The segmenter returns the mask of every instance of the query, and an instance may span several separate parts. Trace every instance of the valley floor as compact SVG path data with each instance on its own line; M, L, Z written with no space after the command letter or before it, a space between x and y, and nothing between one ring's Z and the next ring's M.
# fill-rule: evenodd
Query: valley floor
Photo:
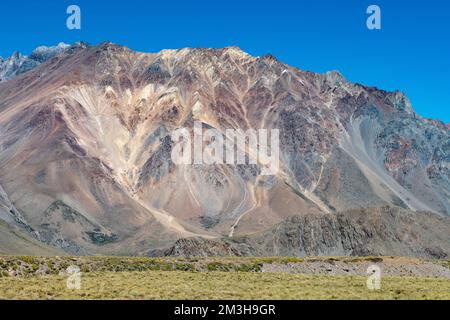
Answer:
M17 257L0 257L0 299L186 299L190 300L203 299L351 299L441 299L450 300L449 261L425 261L408 258L312 258L305 259L293 258L227 258L175 259L58 257L52 258ZM381 277L381 290L369 290L366 284L367 276L358 275L359 266L375 263L387 272ZM81 269L79 289L68 289L67 280L70 275L63 273L68 265L78 265ZM341 263L347 266L348 275L340 275ZM412 276L403 275L402 265ZM428 270L428 276L419 273Z

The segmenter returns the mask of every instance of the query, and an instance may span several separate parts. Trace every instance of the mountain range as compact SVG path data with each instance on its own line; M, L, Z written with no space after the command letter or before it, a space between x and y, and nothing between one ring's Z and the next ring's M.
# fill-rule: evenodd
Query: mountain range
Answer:
M390 92L348 81L337 71L318 74L289 66L271 55L254 57L234 46L218 49L188 48L143 54L109 42L94 46L79 42L73 45L60 44L55 47L39 47L29 57L16 53L6 60L0 59L0 230L0 252L12 254L34 254L192 256L221 255L403 255L438 258L450 257L450 127L439 120L426 119L415 113L407 97L399 91ZM171 156L174 145L170 135L179 128L192 128L196 122L224 133L226 129L278 129L280 133L280 169L275 176L263 176L259 164L174 165Z

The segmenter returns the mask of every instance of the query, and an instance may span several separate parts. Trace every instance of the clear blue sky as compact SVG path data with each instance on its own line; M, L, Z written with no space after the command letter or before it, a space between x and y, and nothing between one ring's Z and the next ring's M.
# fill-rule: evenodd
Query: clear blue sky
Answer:
M27 53L38 45L53 45L59 42L71 43L81 40L94 44L108 40L141 51L153 52L169 48L194 47L219 47L235 45L254 55L273 54L283 61L304 70L323 72L330 70L339 70L347 79L388 90L401 90L408 95L416 111L421 115L450 122L450 1L446 0L284 0L261 1L247 0L208 1L178 0L169 1L137 0L118 1L94 0L46 0L37 1L25 0L21 1L2 1L0 17L0 56L6 57L16 50ZM80 5L82 12L82 31L70 31L65 27L66 7L71 4ZM371 31L366 28L366 8L371 4L380 5L382 12L382 31Z

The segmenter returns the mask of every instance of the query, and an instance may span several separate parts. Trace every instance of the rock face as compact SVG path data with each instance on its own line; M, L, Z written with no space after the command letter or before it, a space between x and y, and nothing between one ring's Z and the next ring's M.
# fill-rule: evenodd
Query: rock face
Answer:
M256 254L255 250L246 244L233 241L226 239L215 239L193 238L185 238L177 241L173 246L166 250L152 250L147 254L150 256L161 256L184 257L210 257L245 256L251 256Z
M61 43L56 46L50 47L42 46L35 49L30 56L25 56L18 52L15 52L12 56L5 60L0 57L0 83L5 82L21 74L31 70L37 66L49 60L66 51L69 47L71 46L63 43Z
M449 216L450 212L450 134L448 126L439 121L426 119L415 114L407 98L401 92L388 92L348 82L337 72L318 74L302 71L284 64L272 56L252 57L238 48L166 50L155 54L140 53L109 43L93 47L82 44L35 50L26 63L20 55L0 62L1 77L0 96L0 218L14 225L19 216L23 231L34 235L36 239L74 254L145 254L152 253L214 255L288 254L293 255L322 254L394 254L442 257L450 254ZM175 145L170 135L178 128L193 128L195 121L224 133L226 129L280 129L280 170L275 176L262 176L260 164L228 165L175 165L170 157ZM247 150L247 157L255 150Z
M257 248L256 255L311 256L376 256L380 255L411 256L417 256L433 258L444 258L450 256L450 249L448 242L450 231L450 218L424 212L415 213L399 208L383 207L381 208L355 209L342 212L332 215L309 215L293 217L268 231L253 236L246 240L252 247Z
M182 239L176 242L174 246L164 251L150 251L150 256L196 257L207 256L378 256L394 255L399 256L417 256L431 258L445 258L450 256L450 249L448 239L450 232L450 218L424 212L416 214L400 208L388 207L380 208L356 209L334 214L307 214L292 217L266 231L241 237L217 239Z

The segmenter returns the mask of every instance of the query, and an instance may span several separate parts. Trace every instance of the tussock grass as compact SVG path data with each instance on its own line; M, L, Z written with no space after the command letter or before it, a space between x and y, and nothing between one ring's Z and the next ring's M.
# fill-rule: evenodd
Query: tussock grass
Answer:
M420 259L396 257L323 257L313 258L278 257L174 258L84 257L8 257L0 257L0 299L251 299L445 299L450 300L450 280L443 278L399 277L383 277L381 291L369 291L366 286L366 277L350 275L343 276L329 275L307 275L288 273L267 273L261 271L265 264L293 264L307 262L324 262L332 264L339 262L350 263L394 261L396 263L421 263ZM69 265L75 265L81 268L82 290L69 290L66 286L67 274L63 274ZM432 262L450 268L450 261L441 260Z
M340 276L324 276L266 273L240 272L213 272L153 271L139 272L98 272L82 274L82 288L78 290L70 290L66 288L66 277L53 275L44 277L18 278L0 278L0 299L7 299L446 299L450 299L450 281L445 279L427 278L401 278L397 277L383 278L381 291L371 291L366 288L366 277Z

